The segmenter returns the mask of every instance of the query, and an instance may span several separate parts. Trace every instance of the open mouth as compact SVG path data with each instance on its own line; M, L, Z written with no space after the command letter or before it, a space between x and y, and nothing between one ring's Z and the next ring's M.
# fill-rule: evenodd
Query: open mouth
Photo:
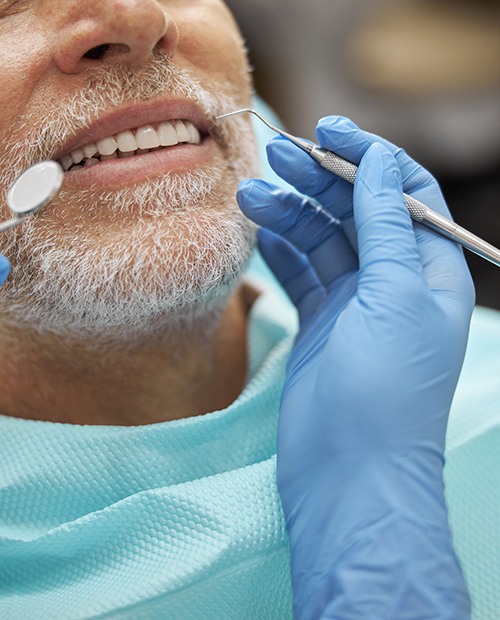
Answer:
M92 142L65 155L58 159L65 172L74 171L86 167L90 167L109 160L130 157L183 144L199 145L202 141L202 135L197 127L191 122L187 120L170 120L123 131L117 134Z

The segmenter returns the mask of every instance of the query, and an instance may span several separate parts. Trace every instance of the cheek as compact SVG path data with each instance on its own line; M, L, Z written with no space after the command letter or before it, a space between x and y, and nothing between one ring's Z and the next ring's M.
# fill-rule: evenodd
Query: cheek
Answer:
M248 67L244 43L237 27L223 8L219 10L199 10L195 16L185 18L178 21L180 36L178 51L188 62L204 72L222 80L229 80L242 86L248 82Z
M41 66L46 56L46 49L47 45L42 33L33 28L19 28L13 27L9 32L0 28L0 47L2 51L0 57L0 137L9 141L12 129L21 116L25 113L36 95L38 80L42 72Z

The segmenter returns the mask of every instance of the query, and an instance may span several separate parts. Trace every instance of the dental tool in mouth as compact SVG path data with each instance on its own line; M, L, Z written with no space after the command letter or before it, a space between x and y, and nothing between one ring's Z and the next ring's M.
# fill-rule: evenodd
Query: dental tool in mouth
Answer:
M58 159L65 172L76 170L85 167L90 167L109 160L130 157L183 144L197 145L201 143L202 137L199 129L190 120L176 119L125 130L82 146L65 155Z
M412 219L430 228L483 258L500 267L500 250L427 206L409 195L404 194L406 205ZM272 130L289 140L307 153L324 168L350 183L354 183L357 171L357 166L332 152L317 145L306 141L278 128L253 109L245 108L215 117L216 121L245 113L253 114Z
M7 204L14 217L10 219L0 223L0 232L3 232L20 224L29 216L44 208L58 193L62 185L64 174L59 162L48 160L39 162L28 168L18 176L8 191Z

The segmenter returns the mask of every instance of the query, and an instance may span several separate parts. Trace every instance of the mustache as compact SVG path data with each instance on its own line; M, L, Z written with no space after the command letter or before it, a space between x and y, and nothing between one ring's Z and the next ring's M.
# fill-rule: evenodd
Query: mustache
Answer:
M138 68L123 64L110 65L89 71L85 86L59 101L56 108L47 111L36 118L21 117L10 135L23 136L12 141L6 139L0 146L0 179L4 187L8 187L25 168L39 161L52 158L71 136L87 127L111 108L130 103L147 101L166 94L176 97L184 97L196 103L209 119L234 108L239 97L230 83L220 84L210 92L202 86L198 80L187 71L174 66L169 56L155 49L152 59L147 65ZM232 136L227 124L212 124L212 135L224 148L230 145Z

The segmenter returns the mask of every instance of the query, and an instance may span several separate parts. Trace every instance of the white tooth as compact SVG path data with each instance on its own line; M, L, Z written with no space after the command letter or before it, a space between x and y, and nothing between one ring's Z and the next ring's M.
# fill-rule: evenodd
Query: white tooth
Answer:
M183 121L187 129L190 136L190 142L194 144L199 144L201 141L201 137L199 132L197 128L191 123L187 121Z
M97 146L93 143L86 145L83 149L84 156L87 158L92 158L97 152Z
M105 138L101 140L97 141L96 145L99 153L102 155L107 156L113 154L117 150L118 146L116 141L114 137L108 137L110 138Z
M71 157L74 164L78 164L83 160L84 156L83 150L81 149L77 149L71 153Z
M84 167L90 167L100 163L98 159L94 158L90 158L86 160L84 164Z
M71 172L72 171L83 168L84 167L83 164L78 164L80 165L75 165L71 168Z
M62 166L64 171L68 171L69 169L73 164L73 160L71 156L72 155L64 155L60 160Z
M189 132L188 131L182 120L177 120L179 121L175 121L175 129L177 133L179 142L189 142L190 140Z
M121 132L115 136L118 146L119 151L123 153L128 153L137 150L138 146L137 141L132 131L127 130L122 132Z
M137 143L139 149L146 149L155 148L161 145L156 130L151 126L144 126L137 129L135 134Z
M159 124L158 133L161 146L173 146L178 144L178 138L177 133L173 126L170 122L163 122Z
M102 155L101 157L101 161L106 161L116 159L118 158L118 154L115 152L112 153L108 155Z

